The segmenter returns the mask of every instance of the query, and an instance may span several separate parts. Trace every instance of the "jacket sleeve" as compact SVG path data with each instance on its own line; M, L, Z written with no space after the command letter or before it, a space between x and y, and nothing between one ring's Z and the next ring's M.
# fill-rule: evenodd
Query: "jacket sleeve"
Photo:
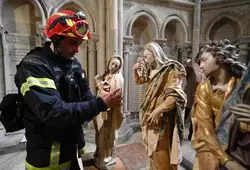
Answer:
M104 102L101 98L91 97L91 99L87 101L83 102L66 103L66 102L62 100L61 96L57 90L55 84L54 80L54 76L50 66L46 62L39 58L27 58L29 59L24 59L17 73L16 78L16 84L18 88L24 97L24 101L35 115L43 122L51 126L59 127L72 126L83 124L86 121L91 119L95 116L100 112L106 110L106 106Z

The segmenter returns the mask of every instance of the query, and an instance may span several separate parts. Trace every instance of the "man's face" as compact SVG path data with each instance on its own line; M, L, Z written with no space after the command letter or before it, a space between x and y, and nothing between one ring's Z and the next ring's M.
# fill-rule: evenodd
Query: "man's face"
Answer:
M69 59L75 56L75 54L79 52L79 46L81 45L82 41L81 39L77 39L68 37L65 37L61 42L59 46L59 51L61 56L66 58L70 58Z
M220 65L216 64L216 61L212 54L209 52L205 52L203 53L202 54L200 60L200 68L204 73L207 77L212 76L214 75L219 68L219 66Z

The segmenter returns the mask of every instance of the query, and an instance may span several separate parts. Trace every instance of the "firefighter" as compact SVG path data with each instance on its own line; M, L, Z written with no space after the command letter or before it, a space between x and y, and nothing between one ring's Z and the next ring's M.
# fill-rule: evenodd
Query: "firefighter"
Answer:
M67 10L63 10L54 14L48 18L44 33L52 41L44 43L44 47L36 48L26 55L19 65L15 78L15 82L18 89L24 98L25 112L23 120L26 131L27 145L26 144L27 155L25 165L26 170L80 170L77 159L77 145L82 145L83 133L81 126L84 122L89 121L100 112L121 104L121 94L118 89L108 93L102 90L99 98L92 94L86 79L86 75L79 62L74 56L78 51L82 41L90 39L90 31L85 16L81 11L76 13Z

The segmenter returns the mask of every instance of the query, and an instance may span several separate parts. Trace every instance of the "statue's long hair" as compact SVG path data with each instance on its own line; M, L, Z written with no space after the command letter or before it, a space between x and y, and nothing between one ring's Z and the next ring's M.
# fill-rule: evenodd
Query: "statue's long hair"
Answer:
M211 53L212 55L216 60L216 64L221 65L225 65L232 74L237 77L241 77L246 68L245 64L240 61L239 60L239 55L238 53L239 49L228 40L226 39L224 40L216 41L212 41L212 42L202 47L200 51L197 55L195 60L199 65L200 63L200 58L202 54L202 53L207 52Z

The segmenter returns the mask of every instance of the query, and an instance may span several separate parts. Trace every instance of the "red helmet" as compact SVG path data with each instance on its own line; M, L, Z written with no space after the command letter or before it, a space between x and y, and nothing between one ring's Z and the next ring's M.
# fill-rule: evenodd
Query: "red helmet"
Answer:
M49 38L50 38L54 35L60 35L70 37L87 40L91 38L91 37L88 24L85 19L86 19L85 15L81 12L77 12L77 13L67 10L62 10L58 12L49 17L47 21L46 26L44 30L44 34Z

